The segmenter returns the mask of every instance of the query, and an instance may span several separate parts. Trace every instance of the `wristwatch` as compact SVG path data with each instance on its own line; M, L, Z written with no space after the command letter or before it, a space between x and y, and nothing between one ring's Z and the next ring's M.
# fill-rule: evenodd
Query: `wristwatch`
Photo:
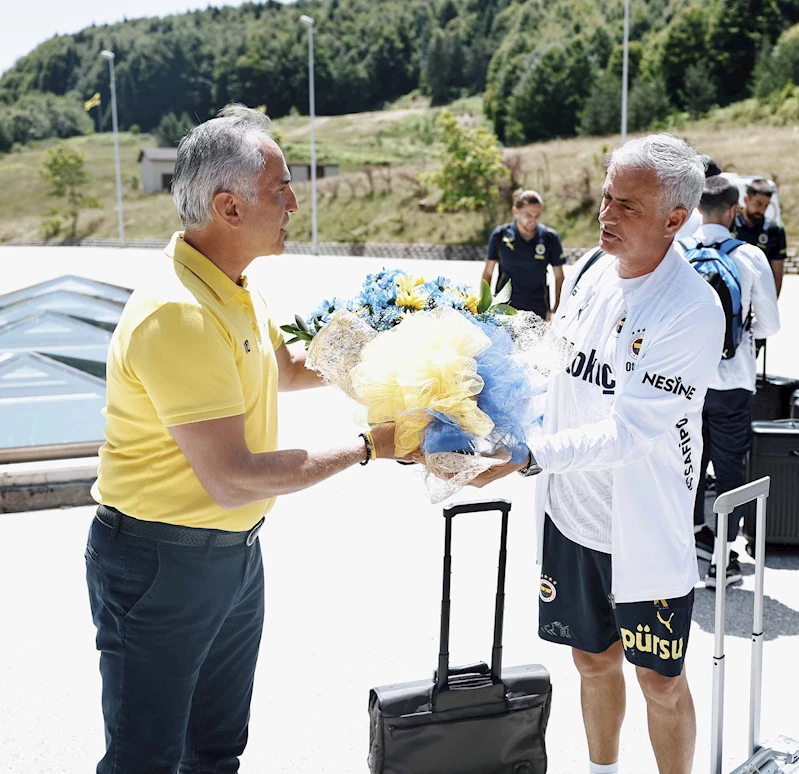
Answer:
M542 468L537 463L531 451L530 451L527 465L517 472L523 477L530 477L538 474L542 472Z

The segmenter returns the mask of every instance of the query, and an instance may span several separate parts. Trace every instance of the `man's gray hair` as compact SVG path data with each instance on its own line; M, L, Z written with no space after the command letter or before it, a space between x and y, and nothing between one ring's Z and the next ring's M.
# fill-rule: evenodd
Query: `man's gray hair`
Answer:
M665 214L678 207L683 207L690 213L698 206L704 188L706 164L700 155L686 142L670 134L660 133L629 141L613 152L608 167L609 171L615 167L619 167L654 170L660 187L660 198L661 212Z
M257 180L265 165L265 160L261 152L263 138L273 139L270 119L259 111L237 104L221 110L216 117L192 128L179 143L171 191L178 215L186 228L202 228L212 222L212 199L218 192L228 192L238 195L251 204L257 202Z

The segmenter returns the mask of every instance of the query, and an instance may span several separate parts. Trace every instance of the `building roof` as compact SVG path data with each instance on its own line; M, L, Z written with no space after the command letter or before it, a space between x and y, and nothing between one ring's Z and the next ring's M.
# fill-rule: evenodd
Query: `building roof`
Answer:
M101 413L105 403L105 382L101 379L82 372L67 365L32 352L0 354L0 449L34 446L50 446L68 443L103 441L104 418Z
M108 347L124 306L132 293L129 289L73 275L64 275L0 296L0 460L49 459L71 453L94 454L103 440L104 418L101 413L106 401L105 371Z
M126 303L132 292L130 289L74 275L64 275L12 292L0 295L0 308L20 301L42 295L53 290L68 290L88 296Z
M156 148L145 148L141 150L138 159L140 163L144 158L151 161L156 161L175 162L177 158L177 148L171 148L160 147Z
M0 327L6 324L32 316L43 311L53 311L84 319L116 324L119 320L123 307L123 303L89 297L71 290L57 289L0 308Z
M105 362L108 348L112 335L110 331L75 318L54 312L45 311L15 322L8 323L0 329L0 353L34 352L59 355L85 360Z

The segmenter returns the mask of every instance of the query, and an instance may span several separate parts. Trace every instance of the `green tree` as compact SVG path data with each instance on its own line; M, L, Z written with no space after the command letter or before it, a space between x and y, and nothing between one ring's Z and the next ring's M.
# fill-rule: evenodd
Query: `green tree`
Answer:
M431 99L431 105L436 106L445 104L448 100L449 89L448 84L449 60L445 35L440 31L436 31L432 39L427 55L427 83Z
M712 54L709 50L708 43L709 26L710 22L707 11L703 8L693 7L682 11L667 28L662 53L661 66L668 94L678 95L679 107L688 107L679 95L683 93L687 71L690 66L707 61ZM711 68L716 64L713 60Z
M799 22L799 0L777 0L777 4L780 12L787 21L792 24Z
M638 76L643 58L644 50L640 41L631 41L629 45L628 56L628 60L629 78L630 82L634 81ZM607 70L613 73L617 78L621 79L623 71L623 48L622 44L617 44L613 49L607 63Z
M5 153L10 151L13 146L14 140L11 128L7 119L1 116L0 117L0 153Z
M621 119L622 81L614 72L604 72L599 75L595 81L591 91L579 115L578 135L605 135L619 132Z
M175 147L183 137L194 125L189 115L185 113L179 117L172 113L167 113L160 121L155 132L156 139L160 147Z
M49 195L65 199L66 208L61 213L56 209L48 212L45 227L48 236L56 236L61 230L64 219L68 219L69 225L66 237L74 240L77 236L77 221L82 208L99 208L100 205L96 198L87 194L82 190L89 181L84 164L84 155L62 141L47 151L40 172L41 177L50 187Z
M718 7L717 16L708 39L715 52L716 73L720 86L720 97L723 105L738 100L747 95L759 50L766 41L774 42L782 31L783 21L775 0L721 0Z
M509 103L506 136L509 142L529 142L554 138L572 136L576 133L579 113L591 87L592 63L589 50L582 40L578 38L569 45L555 44L545 49L538 49L526 57Z
M767 42L762 45L758 55L755 68L752 77L752 93L759 101L765 101L770 95L784 86L784 77L779 71L773 56L773 46Z
M443 192L439 205L439 211L484 210L487 224L493 224L496 205L499 197L499 182L508 177L508 168L504 165L502 154L495 136L482 127L465 127L449 110L443 110L437 120L437 128L441 142L437 148L437 156L440 166L432 172L422 172L419 176L421 181L438 187Z
M701 61L690 65L686 69L683 86L678 93L678 99L693 119L697 119L706 114L715 103L718 95L718 90L712 66L706 62Z
M790 83L799 84L799 23L785 31L778 40L775 47L765 43L761 48L753 75L753 92L760 100L764 100L774 92L781 91Z
M651 81L640 79L633 85L629 95L629 128L635 131L648 129L655 122L666 118L672 109L664 79L660 78Z

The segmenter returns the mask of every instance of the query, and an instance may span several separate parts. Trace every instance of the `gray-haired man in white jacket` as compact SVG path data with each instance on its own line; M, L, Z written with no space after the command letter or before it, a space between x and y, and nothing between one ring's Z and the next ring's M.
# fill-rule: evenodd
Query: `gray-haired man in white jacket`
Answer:
M624 658L634 664L647 704L650 736L660 774L689 774L695 747L695 713L684 670L697 570L692 515L702 450L702 409L705 393L721 357L726 319L716 293L673 247L674 237L699 202L705 179L704 161L685 142L663 133L628 142L612 154L603 190L600 217L602 254L592 251L579 261L565 283L552 328L573 343L577 353L569 369L554 380L547 394L543 436L531 441L528 464L492 469L475 482L478 486L516 470L537 477L536 502L542 570L539 597L539 637L570 646L581 677L582 706L592 774L618 773L619 734L625 710Z

